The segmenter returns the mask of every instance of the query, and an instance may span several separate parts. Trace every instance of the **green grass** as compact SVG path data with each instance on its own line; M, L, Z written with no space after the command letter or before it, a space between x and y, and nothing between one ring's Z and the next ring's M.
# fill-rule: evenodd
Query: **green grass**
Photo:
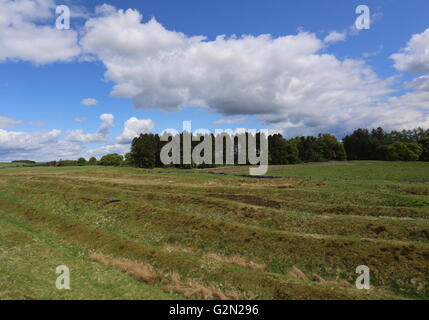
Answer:
M242 299L334 299L429 298L429 163L366 162L349 162L345 165L315 164L271 168L267 175L280 177L273 179L256 179L235 175L244 173L247 168L218 168L214 170L196 170L188 174L178 170L91 167L37 168L3 168L0 172L0 299L153 299L198 298L167 289L171 274L178 273L185 284L197 283L208 288L216 287L225 292L237 292ZM94 252L151 265L161 277L155 284L140 282L112 267L90 261L89 256ZM372 291L362 291L354 288L355 268L362 263L370 268ZM65 264L71 268L71 291L55 289L55 266ZM236 256L266 267L264 271L232 263ZM289 272L295 266L307 276L298 279ZM209 174L205 171L224 171L226 175ZM213 260L207 253L217 254L221 260ZM326 281L315 281L318 275Z
M385 162L375 161L355 162L349 161L349 165L337 166L306 167L302 168L272 169L266 174L271 175L309 177L317 179L333 179L344 180L367 181L372 181L376 180L383 181L414 182L429 182L429 166L423 162Z

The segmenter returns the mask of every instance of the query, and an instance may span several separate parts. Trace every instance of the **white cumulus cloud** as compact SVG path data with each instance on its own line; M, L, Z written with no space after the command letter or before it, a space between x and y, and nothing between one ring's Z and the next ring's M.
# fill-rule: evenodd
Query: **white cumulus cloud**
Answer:
M52 22L55 15L55 4L53 0L0 0L0 62L7 60L7 59L29 61L38 64L42 64L51 63L57 61L69 61L76 57L80 54L80 49L77 42L78 36L77 32L73 30L57 30Z
M110 129L113 125L114 116L111 114L103 114L99 116L102 121L100 127L96 133L84 133L82 129L74 130L70 131L67 137L66 136L66 141L75 142L84 144L91 143L96 143L105 142L109 133Z
M323 53L324 42L311 33L304 32L275 38L269 35L232 37L220 36L210 41L203 36L188 37L182 33L168 30L154 19L144 22L139 12L135 10L116 10L109 6L104 9L102 15L89 19L86 23L81 41L85 53L94 55L106 65L106 78L116 83L112 90L112 95L132 99L134 107L148 109L156 108L174 112L184 106L206 106L217 113L230 116L239 115L257 115L270 126L278 126L306 130L314 134L327 130L343 131L353 126L366 124L378 103L385 100L391 92L392 79L381 79L364 61L349 59L340 60L335 55Z
M408 42L406 47L401 50L401 51L391 55L391 58L395 61L394 65L398 70L411 72L412 73L429 73L429 28L423 32L418 34L414 34Z
M124 124L124 128L122 133L117 139L118 143L126 144L130 143L133 139L138 136L142 133L147 133L152 131L154 127L154 122L150 119L138 119L134 117L129 118Z
M98 104L98 100L97 100L94 98L84 98L86 99L82 99L81 102L82 105L90 106L94 106Z
M347 36L347 34L345 31L341 32L335 31L336 30L332 31L324 38L324 42L331 43L339 42L341 41L345 41Z

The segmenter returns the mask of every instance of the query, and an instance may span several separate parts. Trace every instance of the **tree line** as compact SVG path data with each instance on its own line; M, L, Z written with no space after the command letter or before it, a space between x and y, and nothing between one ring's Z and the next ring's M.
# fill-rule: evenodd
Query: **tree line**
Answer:
M310 162L354 160L414 161L429 161L429 130L419 128L412 130L395 131L387 132L380 127L372 130L360 128L347 135L340 141L334 136L330 134L320 134L316 136L301 136L289 139L284 138L281 134L273 134L268 136L268 163L274 165L294 164L304 162ZM94 156L87 160L83 158L76 160L63 160L47 162L42 165L50 166L81 166L92 165L115 166L131 166L143 168L165 167L160 158L161 150L169 141L163 141L158 134L142 134L132 140L131 150L123 156L115 153L105 155L98 161ZM180 164L172 164L168 166L178 168L215 167L215 136L207 133L203 139L212 139L213 157L211 163L205 163L197 165L194 163L184 165L180 160ZM238 164L238 146L237 142L240 138L240 134L233 137L228 136L234 146L234 164ZM180 136L180 150L183 150L183 132ZM260 137L257 132L256 141L256 147L258 152ZM192 140L191 145L192 149L201 142ZM246 140L248 139L248 133L242 133ZM227 144L225 139L223 146L224 150ZM249 164L248 160L240 164ZM180 153L181 160L184 155Z
M39 164L45 166L62 167L67 166L93 166L97 165L108 166L120 166L125 164L132 165L132 163L124 161L124 157L116 153L113 153L102 156L100 160L98 160L94 157L92 157L87 160L82 157L76 160L63 160L61 159L57 161L52 161Z
M399 161L429 161L429 130L424 130L421 128L410 130L395 131L387 132L380 128L370 130L364 129L356 129L351 135L347 135L343 140L344 147L346 151L348 160L376 160Z
M387 132L380 127L371 130L360 128L347 135L340 141L334 136L330 134L320 134L316 137L312 136L301 136L286 140L281 134L275 134L268 136L268 154L269 164L275 165L294 164L304 162L312 162L354 160L414 161L429 161L429 131L421 128L410 130L395 131ZM142 134L132 141L131 152L127 154L128 162L137 167L164 167L160 160L160 150L165 144L157 134ZM175 167L182 168L188 168L193 165L176 164ZM203 164L198 167L206 167L214 165ZM200 142L192 141L192 147ZM236 154L233 163L238 164ZM216 138L211 134L212 139ZM259 142L259 137L255 140Z

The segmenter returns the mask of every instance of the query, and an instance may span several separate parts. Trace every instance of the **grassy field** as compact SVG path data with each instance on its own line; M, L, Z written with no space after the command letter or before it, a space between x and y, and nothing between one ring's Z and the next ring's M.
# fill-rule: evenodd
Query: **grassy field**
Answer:
M223 168L188 171L174 170L94 167L32 168L0 168L0 299L300 299L429 299L429 163L373 162L368 161L271 167L265 179L245 177L246 168ZM371 290L355 289L356 269L358 265L368 265L371 273ZM57 265L65 265L70 268L71 290L58 290L55 286Z

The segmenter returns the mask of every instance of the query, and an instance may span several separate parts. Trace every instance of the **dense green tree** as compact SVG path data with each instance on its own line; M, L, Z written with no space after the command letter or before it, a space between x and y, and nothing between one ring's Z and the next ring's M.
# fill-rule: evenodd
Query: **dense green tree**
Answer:
M336 137L330 134L324 134L319 136L319 140L320 150L322 154L323 159L326 160L345 160L346 158L346 153L344 147L342 143L338 141Z
M111 153L113 154L108 154L103 156L100 160L99 164L105 166L119 166L121 165L123 160L123 156L116 153Z
M347 135L343 140L344 147L346 151L347 157L350 160L366 160L371 159L371 151L372 147L370 139L370 135L367 129L356 129L351 135Z
M97 163L97 159L95 157L91 157L88 162L89 165L96 165Z
M298 147L296 142L292 140L287 140L286 148L287 152L287 164L294 164L300 162L299 156L299 152Z
M417 144L422 150L419 160L425 161L429 161L429 134L429 130L424 130L421 128L411 130L393 131L389 133L385 132L382 128L372 129L371 133L366 129L357 129L352 134L347 136L343 139L343 143L346 150L347 158L351 160L387 160L415 158L414 154L420 150L414 150ZM414 145L406 145L398 144L392 145L397 142L404 143L414 143Z
M60 159L57 163L57 166L61 167L68 166L77 166L77 161L75 160L64 160Z
M133 162L134 166L142 168L152 168L159 164L160 144L160 139L158 135L150 134L140 134L140 136L133 139L131 149L131 158Z
M418 161L422 153L423 149L419 144L412 142L401 142L397 141L389 145L380 146L379 149L381 155L382 153L383 159L381 160L396 161Z
M134 165L134 160L133 156L131 152L129 152L125 154L124 159L124 164L127 165Z
M422 152L420 158L421 161L429 161L429 137L425 137L421 139L420 139L419 143L422 148Z
M382 156L379 152L381 146L390 144L394 142L390 134L386 133L381 127L376 128L378 129L373 129L371 132L369 142L370 140L369 148L368 153L369 151L369 158L373 160L377 160L382 158Z
M296 143L283 138L281 134L275 134L268 137L269 162L269 163L274 165L289 164L297 163L299 160L299 152Z
M321 150L321 146L317 138L312 136L308 136L306 137L298 137L293 139L297 146L299 153L299 159L304 162L315 162L327 160L323 156Z
M80 157L77 161L77 165L80 166L85 166L87 163L86 159L82 157Z
M283 164L287 164L287 152L286 147L287 141L283 138L281 134L275 134L268 137L269 163L272 164L276 164L274 165Z
M419 143L422 139L429 137L429 129L425 130L421 128L417 128L412 130L392 131L389 135L392 139L393 141L408 142L415 142Z

